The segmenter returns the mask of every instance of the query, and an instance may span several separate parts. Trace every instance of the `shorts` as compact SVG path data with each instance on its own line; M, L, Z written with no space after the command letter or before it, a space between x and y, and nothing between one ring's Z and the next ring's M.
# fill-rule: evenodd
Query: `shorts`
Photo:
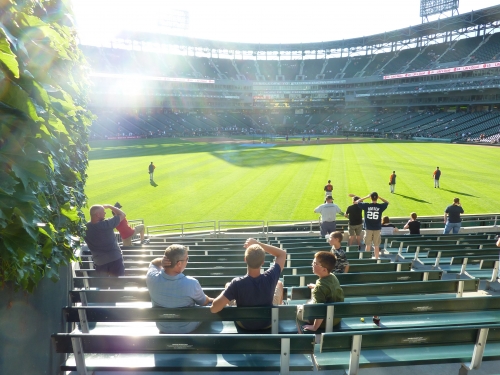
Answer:
M368 248L373 242L373 246L379 246L381 242L381 230L366 230L365 233L365 239L364 237L365 244Z
M122 256L120 258L114 261L109 262L102 265L98 265L94 263L94 268L96 271L96 277L113 277L124 276L125 267L124 266L124 262Z
M350 223L348 227L349 235L352 236L360 236L362 232L362 224L356 225L350 225Z
M142 224L138 224L132 229L134 229L134 233L129 237L125 239L123 237L122 240L123 246L132 246L132 240L134 236L139 234L144 231L144 225Z

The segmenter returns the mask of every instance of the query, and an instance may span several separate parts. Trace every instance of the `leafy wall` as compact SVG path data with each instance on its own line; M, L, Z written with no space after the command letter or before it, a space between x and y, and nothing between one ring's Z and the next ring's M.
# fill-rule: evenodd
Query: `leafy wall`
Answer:
M88 142L88 131L93 115L85 108L88 85L86 65L83 55L78 48L70 4L68 0L26 0L22 1L0 0L0 288L8 282L31 293L44 276L57 282L59 266L66 264L73 259L73 250L84 230L84 216L81 210L87 201L84 191L86 177Z

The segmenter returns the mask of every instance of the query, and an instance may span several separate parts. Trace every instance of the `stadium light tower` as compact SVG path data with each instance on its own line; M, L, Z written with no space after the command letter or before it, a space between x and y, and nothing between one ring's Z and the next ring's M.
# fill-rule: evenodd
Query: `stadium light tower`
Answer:
M420 16L422 19L422 23L424 23L424 20L427 21L429 16L439 14L443 14L447 12L451 12L451 16L458 14L459 0L421 0L420 5Z
M190 20L188 11L175 9L170 9L164 13L159 17L158 22L158 27L160 28L159 32L181 32L185 31L189 29Z

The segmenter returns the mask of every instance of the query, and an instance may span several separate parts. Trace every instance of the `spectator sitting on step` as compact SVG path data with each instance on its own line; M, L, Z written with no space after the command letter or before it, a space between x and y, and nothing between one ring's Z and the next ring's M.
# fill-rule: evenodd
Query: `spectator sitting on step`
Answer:
M330 234L329 239L329 243L332 247L331 251L336 257L336 265L334 271L335 274L340 273L347 273L349 269L349 261L347 260L345 250L341 247L341 243L343 239L343 233L339 231Z
M205 295L198 281L194 278L183 274L189 259L187 247L177 244L173 244L166 249L163 258L157 258L151 261L147 274L146 281L147 286L151 299L153 307L179 308L180 307L204 306L212 302L213 299ZM198 322L157 322L156 324L160 332L165 334L178 333L189 333L196 329L202 323Z
M139 234L140 238L141 244L147 244L150 242L149 239L145 239L145 229L143 224L139 224L133 227L135 228L130 227L126 218L124 218L116 228L120 234L122 241L123 246L132 246L132 240L135 235ZM121 209L122 207L118 201L114 206L115 207ZM113 211L113 216L115 215Z
M420 233L420 228L421 224L417 219L417 214L414 212L411 213L411 217L410 219L404 227L404 229L409 229L410 235L419 235Z
M382 219L381 230L381 235L392 235L399 230L394 225L390 223L390 220L388 216L384 216Z
M324 251L320 251L315 254L312 265L313 273L319 277L315 284L308 284L308 286L312 291L312 299L309 303L319 303L344 302L344 293L337 278L332 272L336 266L336 256L330 252ZM316 331L321 328L324 329L325 325L324 319L316 319L312 322L304 321L302 318L301 310L299 307L297 316L298 320L298 324L309 323L301 327L307 331ZM338 326L340 322L341 318L335 318L333 321L333 326Z
M210 309L212 313L216 313L220 311L234 299L237 306L243 307L266 306L280 305L283 301L283 285L279 279L281 273L284 268L286 257L286 251L277 247L259 242L253 238L249 238L244 245L246 249L244 258L247 265L247 275L235 278L227 284L225 289L219 296L215 298ZM237 321L236 324L243 329L252 330L256 330L267 329L271 327L271 320L247 320L241 322ZM261 274L261 268L264 262L266 252L275 257L275 263L267 270Z

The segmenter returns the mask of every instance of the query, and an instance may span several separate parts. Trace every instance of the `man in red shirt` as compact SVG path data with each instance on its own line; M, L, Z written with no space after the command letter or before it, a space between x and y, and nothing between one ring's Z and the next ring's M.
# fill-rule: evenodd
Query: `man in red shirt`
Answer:
M396 174L394 170L393 172L390 176L389 184L390 186L390 191L391 193L395 193L396 178Z
M132 246L132 240L135 235L139 234L140 238L141 244L145 244L149 243L149 239L145 239L145 229L143 224L137 224L134 228L130 227L126 218L124 218L119 224L116 228L119 233L122 239L123 246ZM118 201L114 206L120 209L123 208Z
M333 186L331 184L331 180L328 180L327 186L326 184L324 188L325 194L325 199L328 196L332 196Z

